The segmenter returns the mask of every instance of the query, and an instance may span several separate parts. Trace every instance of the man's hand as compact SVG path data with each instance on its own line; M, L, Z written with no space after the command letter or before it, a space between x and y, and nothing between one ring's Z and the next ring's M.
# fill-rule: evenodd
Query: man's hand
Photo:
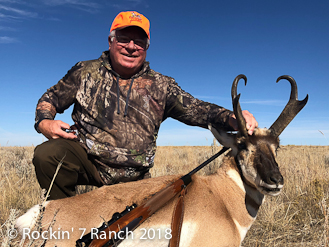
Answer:
M254 130L254 129L258 127L258 123L254 117L249 111L245 110L241 112L243 113L242 114L245 119L246 123L246 128L248 132L249 135L252 135ZM233 130L238 130L238 126L235 115L233 113L230 117L229 122L230 126L231 126L235 129Z
M70 127L70 125L59 120L53 120L45 119L41 121L38 127L40 131L43 135L49 139L65 138L66 139L75 139L78 137L73 133L66 133L64 129L69 129Z

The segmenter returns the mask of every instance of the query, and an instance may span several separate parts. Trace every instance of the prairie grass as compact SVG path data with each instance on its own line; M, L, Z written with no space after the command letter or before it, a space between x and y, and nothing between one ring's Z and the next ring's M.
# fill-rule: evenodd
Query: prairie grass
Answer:
M328 221L329 215L329 146L282 146L278 152L277 162L285 179L284 191L277 197L267 197L258 214L257 219L249 231L243 243L243 247L268 246L324 246L329 247L329 225ZM36 179L32 163L33 147L0 147L0 241L1 247L10 246L17 246L17 242L7 238L7 231L12 228L15 218L40 201L41 191ZM151 172L153 177L176 173L185 174L203 162L220 149L216 144L211 146L197 147L188 146L182 147L167 146L158 148L154 167ZM220 166L220 157L198 173L205 175L212 173ZM79 187L79 191L89 190L90 188Z

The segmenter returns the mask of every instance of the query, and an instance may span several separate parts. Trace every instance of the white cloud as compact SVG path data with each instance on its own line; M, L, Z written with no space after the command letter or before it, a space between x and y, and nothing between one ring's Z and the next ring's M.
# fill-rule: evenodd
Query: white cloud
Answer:
M17 15L17 16L26 17L37 17L37 13L35 13L24 10L16 8L8 7L9 6L0 5L0 10L4 10L5 11L10 12Z
M0 44L5 44L16 43L19 41L15 38L14 38L6 36L1 36L0 39Z
M95 12L101 7L98 3L90 2L92 1L78 0L43 0L43 3L50 6L57 6L68 5L72 7L77 8L84 11L91 12Z
M4 26L0 26L0 31L16 31L16 29L9 27Z
M288 102L281 100L247 100L239 102L242 104L249 104L264 105L279 106L283 106Z
M22 3L22 1L16 0L0 0L0 3Z
M0 13L0 20L9 20L18 19L18 17L10 15L5 15L7 14Z

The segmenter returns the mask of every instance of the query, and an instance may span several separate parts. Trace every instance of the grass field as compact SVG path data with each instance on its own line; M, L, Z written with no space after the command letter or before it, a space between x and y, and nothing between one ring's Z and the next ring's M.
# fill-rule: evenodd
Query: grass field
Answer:
M329 246L329 225L328 221L329 213L329 146L283 146L279 149L277 160L285 180L285 185L282 193L276 197L267 197L258 214L256 221L248 233L243 243L243 247L268 246ZM32 206L39 203L41 192L35 177L34 169L32 163L33 147L0 147L0 233L1 247L10 246L18 246L15 242L8 239L7 232L13 225L14 220ZM220 148L214 145L206 147L158 147L155 163L152 173L153 177L169 174L187 173L208 158ZM202 175L210 174L218 168L222 160L218 159L201 171ZM81 186L80 191L85 189Z

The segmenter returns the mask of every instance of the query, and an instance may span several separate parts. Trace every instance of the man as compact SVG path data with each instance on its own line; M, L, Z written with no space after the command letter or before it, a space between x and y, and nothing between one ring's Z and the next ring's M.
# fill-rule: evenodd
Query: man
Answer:
M157 136L160 125L166 118L171 117L189 125L198 126L205 128L211 123L218 128L232 130L237 128L235 118L232 112L224 108L194 98L179 87L174 79L154 71L149 67L149 63L145 61L147 51L150 41L149 22L147 18L136 12L131 11L120 13L114 20L110 29L109 44L109 50L104 52L99 59L77 63L58 83L49 89L40 99L37 106L35 127L37 131L47 137L48 141L36 147L33 160L37 177L41 187L48 189L58 164L62 163L50 193L50 199L56 199L75 195L75 186L79 184L89 184L98 186L142 179L149 177L149 170L152 166L155 153ZM74 103L72 118L75 123L72 127L59 120L54 120L56 113L61 113ZM250 135L258 123L248 111L243 112ZM68 129L75 131L69 133Z

